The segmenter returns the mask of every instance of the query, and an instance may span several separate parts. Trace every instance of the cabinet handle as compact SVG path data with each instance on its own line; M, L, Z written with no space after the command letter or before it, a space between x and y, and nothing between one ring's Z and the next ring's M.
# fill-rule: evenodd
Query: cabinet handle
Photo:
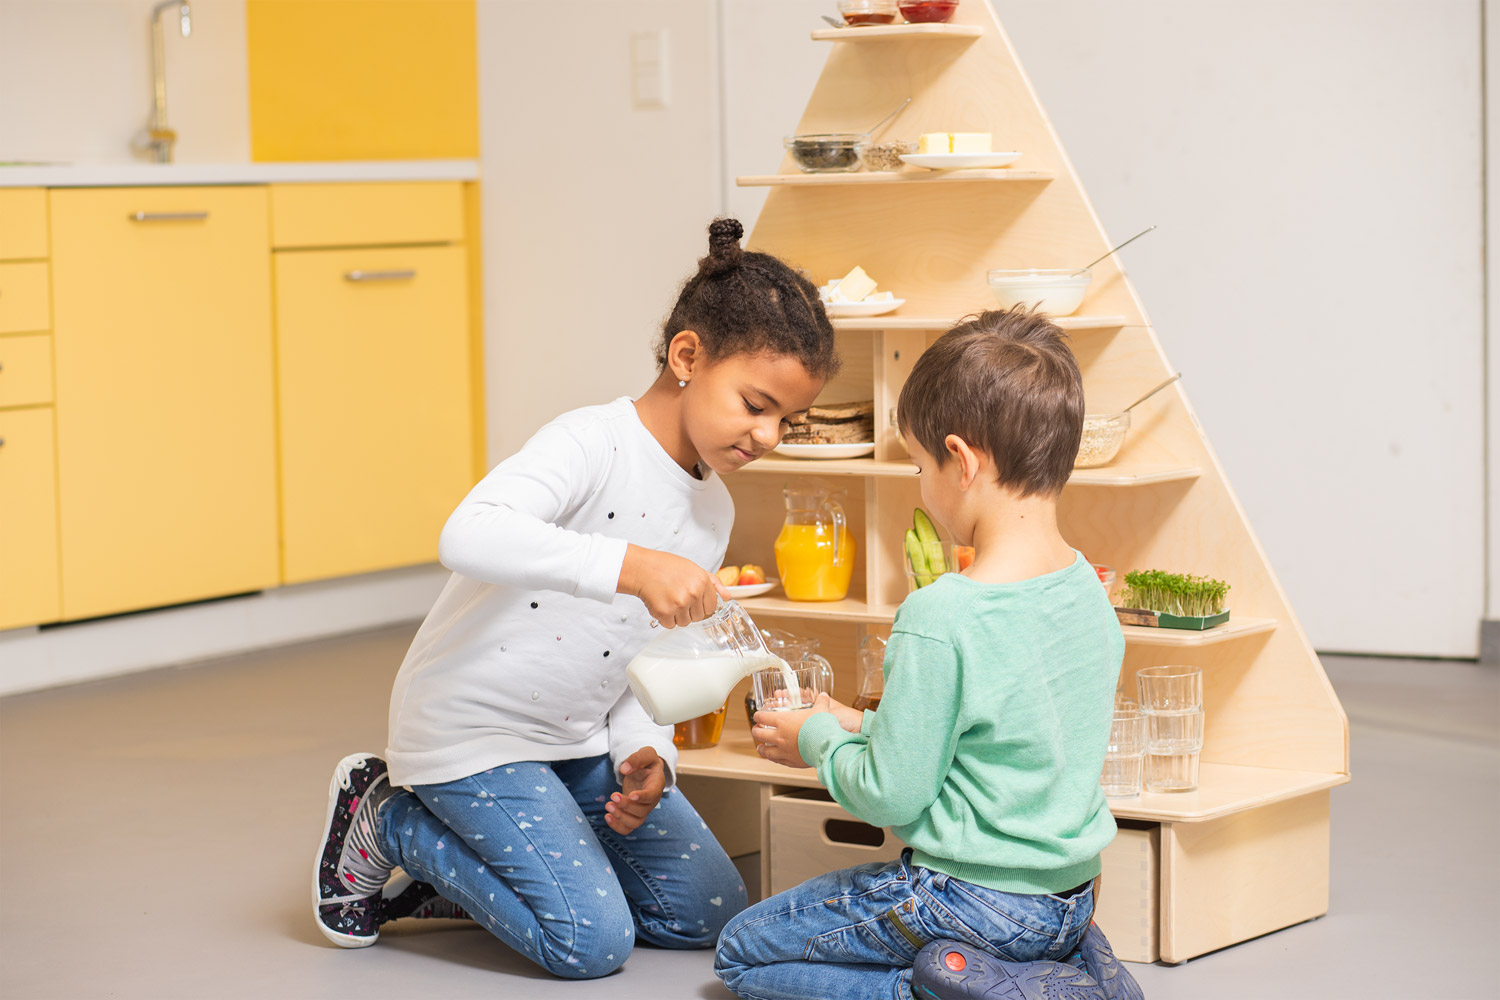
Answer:
M137 222L176 221L202 221L207 219L210 214L206 211L169 212L150 212L138 211L128 216L129 220Z
M393 281L414 279L417 274L416 269L399 269L395 270L371 271L355 270L345 273L345 279L352 282L375 281Z

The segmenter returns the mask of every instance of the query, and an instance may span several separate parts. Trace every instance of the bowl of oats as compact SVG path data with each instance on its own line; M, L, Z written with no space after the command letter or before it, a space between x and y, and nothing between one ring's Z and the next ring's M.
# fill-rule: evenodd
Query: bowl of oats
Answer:
M1079 451L1074 464L1074 468L1091 468L1106 465L1114 459L1122 447L1130 422L1130 413L1121 411L1117 413L1097 414L1085 414Z

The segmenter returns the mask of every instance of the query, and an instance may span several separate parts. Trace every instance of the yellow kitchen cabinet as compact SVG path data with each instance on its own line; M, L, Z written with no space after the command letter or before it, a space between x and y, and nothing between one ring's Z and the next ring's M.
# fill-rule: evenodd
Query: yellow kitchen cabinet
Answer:
M275 254L276 318L283 536L283 581L291 583L434 561L441 525L473 484L465 249L461 245L280 252Z
M60 617L59 566L53 410L51 406L20 409L0 409L0 630L52 621Z
M49 404L53 399L53 388L50 334L43 333L0 337L0 408Z
M277 515L268 204L265 187L151 187L52 190L50 194L62 599L63 617L77 619L263 589L277 583Z
M46 330L50 328L48 266L45 261L0 263L0 334Z
M35 260L48 257L47 206L47 194L44 188L0 188L0 260Z

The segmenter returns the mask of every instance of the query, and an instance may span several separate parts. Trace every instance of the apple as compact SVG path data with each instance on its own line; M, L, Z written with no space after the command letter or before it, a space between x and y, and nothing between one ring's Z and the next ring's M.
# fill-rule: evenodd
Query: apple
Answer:
M741 570L739 566L735 565L728 565L719 569L715 575L720 583L726 586L733 586L737 584L741 575Z
M765 572L762 567L754 564L746 564L741 569L737 583L742 586L764 584L766 580Z

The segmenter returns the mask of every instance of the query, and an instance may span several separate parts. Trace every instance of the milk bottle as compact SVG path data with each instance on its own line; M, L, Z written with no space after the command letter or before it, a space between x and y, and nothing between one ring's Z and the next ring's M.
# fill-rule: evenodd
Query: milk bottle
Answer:
M671 725L717 710L740 679L759 669L776 666L788 675L788 688L796 690L795 677L784 661L767 650L762 635L748 615L735 601L723 602L713 616L700 622L663 632L646 645L627 667L628 682L648 715L658 724Z

